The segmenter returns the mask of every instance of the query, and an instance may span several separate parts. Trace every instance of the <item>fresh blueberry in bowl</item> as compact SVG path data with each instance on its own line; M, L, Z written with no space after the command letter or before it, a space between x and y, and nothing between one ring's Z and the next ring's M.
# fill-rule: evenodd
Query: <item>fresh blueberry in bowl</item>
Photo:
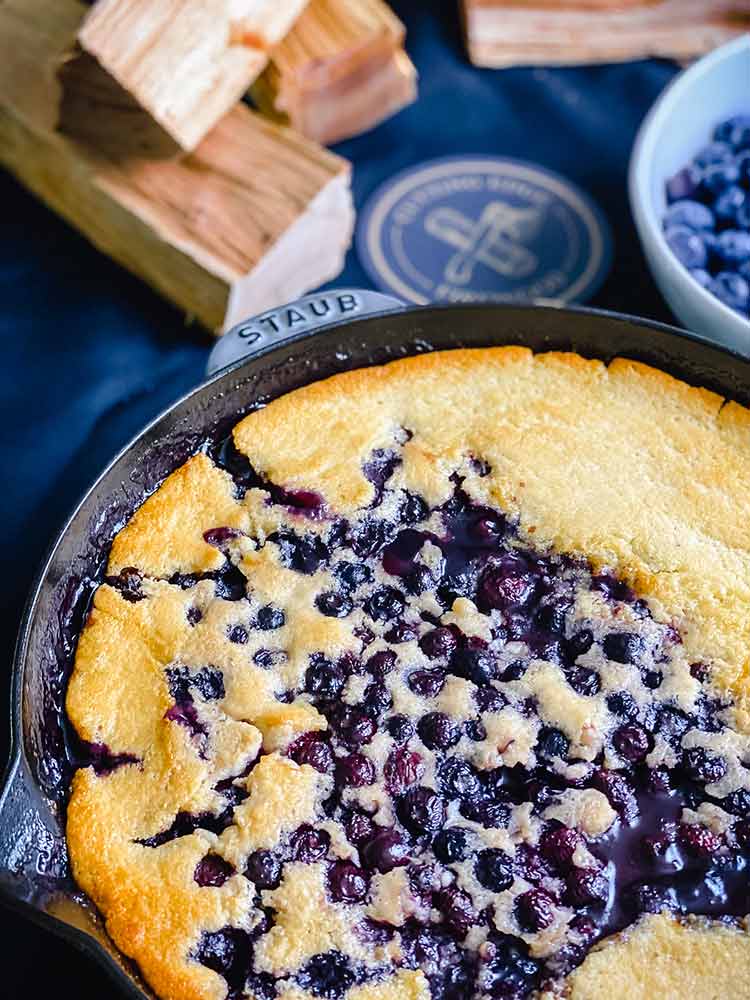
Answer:
M715 218L710 208L705 204L696 200L685 198L676 201L669 206L664 217L664 228L668 229L674 226L683 226L695 231L713 231L715 227Z
M705 267L708 262L708 250L705 242L698 233L686 226L671 226L666 232L666 238L669 248L678 260L689 270L700 267Z
M715 241L714 252L724 266L739 270L750 262L750 231L728 229L720 234Z
M740 171L738 164L732 159L723 162L710 165L704 170L701 186L701 193L710 202L727 189L739 183Z
M747 313L750 306L750 285L746 279L740 275L729 271L722 271L716 276L708 287L712 294L730 308L741 313Z
M693 278L701 287L706 288L712 283L713 279L710 273L705 268L696 268L690 269L690 273Z
M715 282L721 272L729 271L747 279L741 268L748 260L742 239L725 259L721 234L732 230L750 235L750 94L747 83L750 72L750 35L742 35L709 53L674 79L657 101L639 131L631 160L629 182L632 211L649 267L669 307L687 329L741 352L748 351L750 331L750 306L742 295L726 294L726 281ZM704 242L705 262L699 244Z
M719 227L733 224L747 226L747 215L746 210L748 202L748 195L744 188L736 184L732 184L721 191L714 204L714 210Z
M732 148L728 143L721 141L712 141L698 151L693 162L696 167L705 169L715 164L725 162L731 159L732 153Z

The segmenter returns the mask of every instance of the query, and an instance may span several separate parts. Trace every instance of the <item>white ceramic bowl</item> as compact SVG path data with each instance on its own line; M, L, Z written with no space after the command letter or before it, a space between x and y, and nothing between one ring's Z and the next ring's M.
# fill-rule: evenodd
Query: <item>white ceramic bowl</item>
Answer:
M677 77L663 92L647 116L638 134L630 163L629 186L631 206L639 236L651 271L667 303L686 328L745 354L750 354L750 321L726 306L695 281L668 247L661 227L666 205L665 182L689 162L697 152L711 140L714 126L733 115L750 112L750 34L746 34L711 52Z

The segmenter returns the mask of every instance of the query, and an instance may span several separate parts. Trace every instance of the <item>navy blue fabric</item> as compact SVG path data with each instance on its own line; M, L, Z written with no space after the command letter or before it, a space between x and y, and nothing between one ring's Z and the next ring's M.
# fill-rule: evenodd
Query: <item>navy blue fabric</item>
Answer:
M211 340L143 285L101 255L7 175L0 173L0 338L0 443L3 473L0 494L0 528L4 561L0 576L1 642L0 709L5 704L12 647L24 600L42 553L72 504L107 461L143 424L201 379ZM647 109L675 71L674 65L652 61L594 68L482 71L469 66L462 48L455 0L403 2L393 4L408 26L408 49L420 72L420 101L369 134L342 144L337 149L354 163L353 186L357 206L394 171L435 156L465 153L503 154L533 161L570 177L599 201L612 226L615 241L613 269L593 304L665 320L671 319L645 268L627 205L626 168L635 132ZM0 991L7 998L77 996L79 1000L101 1000L110 986L98 969L48 935L0 911L0 951L4 958ZM367 278L352 250L338 284L368 286ZM0 718L0 762L6 757L7 736L4 711Z

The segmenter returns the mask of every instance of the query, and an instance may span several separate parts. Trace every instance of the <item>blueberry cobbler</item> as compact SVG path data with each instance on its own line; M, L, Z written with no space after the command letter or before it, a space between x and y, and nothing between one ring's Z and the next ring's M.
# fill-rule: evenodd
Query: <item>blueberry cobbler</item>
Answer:
M241 420L228 440L213 444L170 475L118 534L78 648L66 708L87 755L73 780L67 834L76 879L98 905L113 939L164 1000L474 1000L750 997L750 658L750 417L744 408L637 363L499 349L438 353L335 377L292 393Z

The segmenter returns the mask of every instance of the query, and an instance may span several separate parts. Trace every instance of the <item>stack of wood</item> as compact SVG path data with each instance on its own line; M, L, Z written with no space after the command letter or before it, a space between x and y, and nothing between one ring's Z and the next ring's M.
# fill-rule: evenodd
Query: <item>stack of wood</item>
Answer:
M750 0L461 0L469 56L475 65L495 68L525 65L562 65L619 61L656 56L685 61L700 55L750 29Z
M319 142L332 143L367 130L413 101L416 96L416 71L404 50L404 26L382 0L313 0L286 37L274 50L268 67L252 87L253 98L261 109Z
M76 0L0 0L0 163L103 250L213 331L221 332L242 319L296 297L340 273L354 224L349 164L305 136L255 113L238 100L269 67L272 54L301 16L309 0L99 0L92 7ZM384 66L378 46L363 46L350 67L349 84L366 86L372 75L378 82ZM349 127L358 131L371 107L352 115L350 100L346 112ZM362 45L360 18L348 37ZM329 0L310 0L310 7L328 5ZM397 22L389 28L400 39ZM377 48L379 60L368 61Z

